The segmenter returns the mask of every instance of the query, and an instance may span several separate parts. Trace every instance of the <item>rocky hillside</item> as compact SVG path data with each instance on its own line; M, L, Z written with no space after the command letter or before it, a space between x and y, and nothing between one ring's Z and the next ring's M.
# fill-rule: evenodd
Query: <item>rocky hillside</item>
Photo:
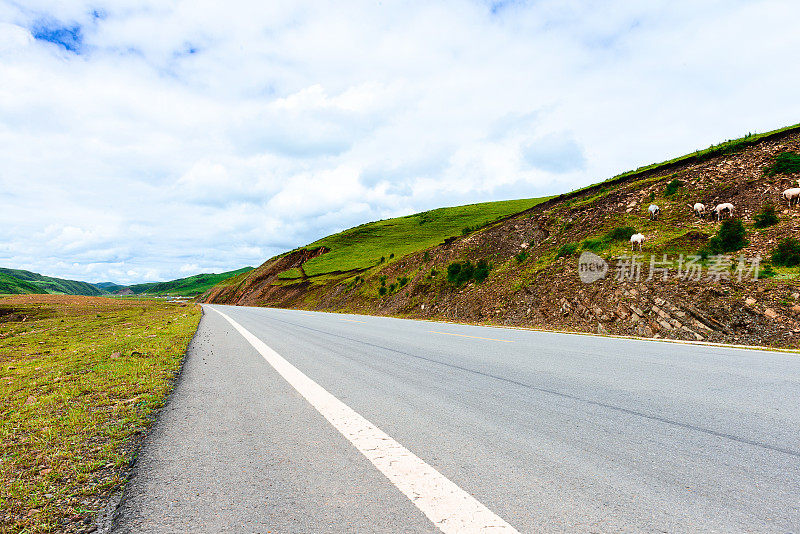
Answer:
M485 323L584 332L799 348L800 302L797 260L800 254L791 242L783 244L783 254L772 254L787 237L798 236L800 207L781 201L780 192L797 185L800 172L800 126L743 138L674 160L627 173L585 189L553 198L500 220L468 227L432 246L355 269L314 274L303 265L332 252L325 246L306 247L269 260L257 269L227 280L201 297L207 302L284 307ZM733 224L695 217L690 206L697 202L711 206L728 201L735 206ZM639 231L647 238L636 258L631 258L629 236ZM579 276L579 264L597 266L596 280L589 282ZM660 218L651 222L646 213L651 202L661 207ZM778 221L769 221L769 205L774 205ZM752 279L759 256L758 280Z

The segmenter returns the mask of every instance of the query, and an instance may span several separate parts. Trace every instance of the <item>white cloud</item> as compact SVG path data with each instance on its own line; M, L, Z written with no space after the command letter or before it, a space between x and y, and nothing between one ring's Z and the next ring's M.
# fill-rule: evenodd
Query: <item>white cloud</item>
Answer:
M770 129L800 120L795 52L800 46L800 33L794 31L800 5L779 0L690 2L536 2L352 3L179 0L172 2L120 0L0 1L0 196L0 264L59 276L125 282L175 278L198 269L220 271L259 263L271 255L359 222L457 203L557 193L750 131Z

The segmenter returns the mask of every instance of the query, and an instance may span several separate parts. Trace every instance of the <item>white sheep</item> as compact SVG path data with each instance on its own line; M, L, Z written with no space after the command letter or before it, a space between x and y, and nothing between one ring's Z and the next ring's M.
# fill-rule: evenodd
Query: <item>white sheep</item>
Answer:
M704 204L700 203L695 203L692 207L697 217L701 218L705 215L706 211L706 207Z
M712 209L710 211L710 217L712 218L716 217L719 222L722 218L723 214L727 214L728 218L732 217L734 209L734 205L730 203L722 203L717 205Z
M642 246L645 240L645 236L640 233L636 233L631 236L630 241L632 246L632 250L635 250L637 244L641 252Z
M781 195L782 199L787 201L790 207L800 202L800 187L796 188L791 188L784 191Z
M660 212L660 208L656 205L655 204L651 204L648 208L648 209L650 220L655 220L657 219Z

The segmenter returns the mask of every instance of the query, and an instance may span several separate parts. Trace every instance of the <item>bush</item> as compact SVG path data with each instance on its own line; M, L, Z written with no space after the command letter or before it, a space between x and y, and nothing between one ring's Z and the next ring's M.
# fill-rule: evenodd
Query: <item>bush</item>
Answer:
M600 238L586 238L581 244L582 248L586 250L596 251L600 251L607 245L606 241Z
M522 250L517 254L515 256L516 261L519 263L523 263L528 257L528 253L526 250Z
M403 287L407 284L409 280L408 277L404 277L406 276L399 278L398 281L399 287Z
M462 236L465 236L472 232L472 228L470 227L464 227L461 232Z
M472 281L479 283L486 279L492 266L484 260L480 260L475 266L468 260L463 262L455 262L450 264L447 269L447 280L457 286L459 286L467 282Z
M556 256L557 258L571 256L577 251L578 247L578 243L566 243L560 247L558 251Z
M650 191L649 198L650 202L653 202L655 199L655 192Z
M380 259L380 263L384 263L386 260L386 259L383 255Z
M423 260L424 262L428 262L430 260L430 256L429 251L425 251L423 255Z
M390 253L389 258L389 259L393 259L394 257L394 253Z
M672 196L684 185L683 181L677 179L673 179L666 187L664 193L664 197L668 197Z
M438 276L439 272L434 268L432 268L429 275L430 277L434 277Z
M387 292L387 289L385 285L383 285L379 287L378 292L380 296L385 296Z
M614 228L608 232L605 236L606 239L610 241L628 241L630 237L636 233L636 231L633 227L627 226L623 226Z
M765 168L765 174L770 175L779 174L788 174L798 172L800 172L800 154L786 151L779 154L776 158L773 164Z
M701 255L706 257L711 254L720 254L737 251L745 247L749 243L746 237L746 231L741 219L724 219L716 236L710 238L706 247L707 252L701 251Z
M772 278L777 274L769 263L764 264L760 265L759 276L761 278Z
M397 284L395 283L393 283L389 285L389 289L388 287L389 292L395 292L397 288Z
M795 238L787 237L779 243L777 247L772 251L771 260L774 265L778 265L790 267L800 265L800 243Z
M488 277L491 266L484 260L479 260L475 268L473 275L474 280L478 283L482 282Z
M379 280L382 286L385 285L387 278L387 276L385 275L381 275L379 278Z
M754 216L754 228L765 228L777 224L779 220L773 205L767 204L762 207L761 211Z

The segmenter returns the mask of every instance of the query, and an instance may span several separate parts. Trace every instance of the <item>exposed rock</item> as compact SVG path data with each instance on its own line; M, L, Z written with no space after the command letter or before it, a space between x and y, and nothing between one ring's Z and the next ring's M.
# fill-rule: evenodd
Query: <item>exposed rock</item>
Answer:
M746 306L750 307L754 306L757 302L756 299L752 298L753 297L748 297L747 299L746 297L745 304Z
M775 319L779 317L779 315L776 311L771 308L766 308L764 311L764 315L769 318L771 319Z

